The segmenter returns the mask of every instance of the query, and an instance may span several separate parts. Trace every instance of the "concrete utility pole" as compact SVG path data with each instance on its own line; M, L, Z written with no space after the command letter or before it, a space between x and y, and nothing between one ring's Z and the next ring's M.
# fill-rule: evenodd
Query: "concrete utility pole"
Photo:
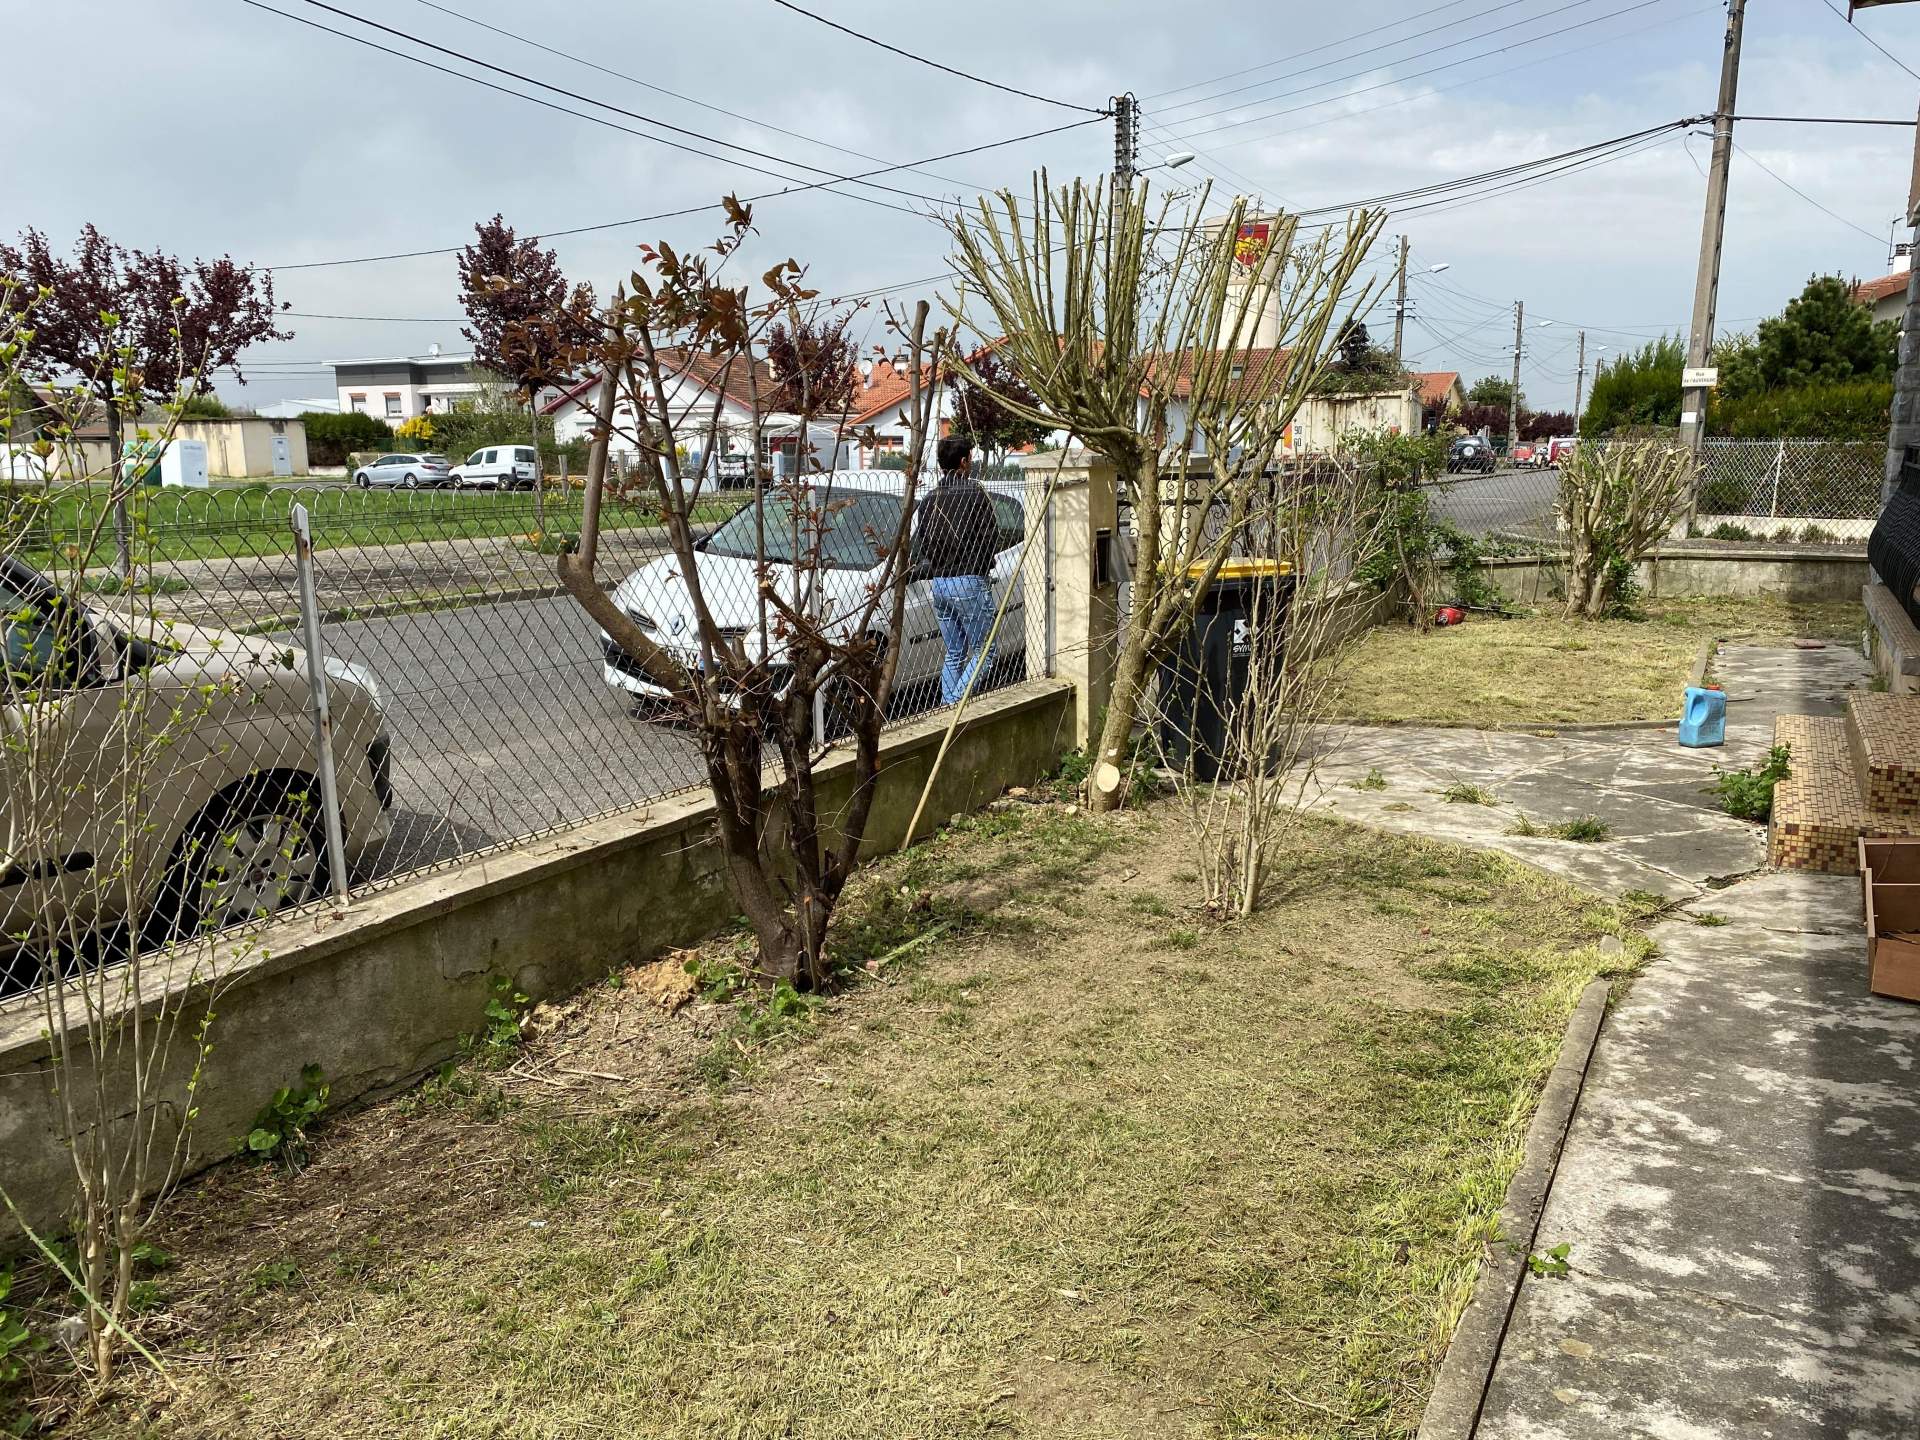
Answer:
M1509 457L1518 442L1518 413L1521 379L1521 366L1524 332L1524 303L1517 299L1514 306L1515 316L1515 328L1512 378L1509 411L1508 448Z
M1745 0L1729 0L1721 76L1714 118L1715 124L1686 364L1690 370L1709 365L1715 323L1738 76L1743 27ZM1708 386L1683 388L1681 422L1682 436L1689 449L1698 454L1703 439Z
M1116 202L1120 202L1130 195L1131 187L1137 172L1137 152L1139 131L1137 102L1131 92L1112 98L1115 133L1115 159L1113 173L1113 185Z
M1573 414L1577 429L1582 412L1584 385L1586 370L1585 356L1586 352L1585 330L1578 331L1578 352L1575 403Z
M1398 254L1397 295L1394 316L1394 331L1393 352L1396 366L1402 358L1407 298L1409 240L1407 236L1403 235L1399 237Z

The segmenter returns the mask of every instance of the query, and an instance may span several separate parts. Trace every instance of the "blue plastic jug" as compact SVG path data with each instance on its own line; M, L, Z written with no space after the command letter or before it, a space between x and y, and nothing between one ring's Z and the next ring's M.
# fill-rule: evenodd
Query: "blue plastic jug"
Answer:
M1682 715L1678 728L1679 744L1690 747L1709 747L1723 745L1725 736L1726 698L1724 691L1691 686L1686 688Z

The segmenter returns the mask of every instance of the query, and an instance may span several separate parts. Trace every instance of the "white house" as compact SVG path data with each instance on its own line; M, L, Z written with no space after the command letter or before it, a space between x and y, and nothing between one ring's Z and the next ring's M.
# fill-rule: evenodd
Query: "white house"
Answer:
M1892 321L1897 324L1904 321L1911 260L1907 257L1900 257L1893 272L1873 280L1856 282L1853 289L1853 297L1856 303L1868 308L1874 322Z
M424 356L385 357L331 362L336 381L339 413L366 413L396 425L420 415L449 412L458 401L478 395L491 379L474 365L472 353L442 354L437 344Z
M751 377L741 361L726 361L702 351L660 350L662 365L674 377L666 387L669 414L683 445L698 450L717 411L719 454L744 458L751 452L756 394L761 405L760 426L765 461L777 475L797 468L802 426L798 418L766 409L779 387L767 362L756 359ZM563 444L592 437L599 380L597 374L560 391L542 405L542 411L553 418L556 442ZM631 463L638 455L631 404L625 398L617 404L608 451L617 459ZM816 423L806 441L816 465L828 468L847 461L830 424Z

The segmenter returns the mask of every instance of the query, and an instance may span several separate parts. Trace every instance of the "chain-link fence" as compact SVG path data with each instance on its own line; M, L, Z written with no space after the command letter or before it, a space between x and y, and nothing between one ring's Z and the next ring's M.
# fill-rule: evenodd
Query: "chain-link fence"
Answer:
M705 783L699 738L557 582L556 557L580 530L580 493L547 495L542 534L530 494L254 485L239 490L143 492L131 504L136 566L130 583L119 574L103 491L73 491L36 506L5 557L10 711L97 711L98 725L10 746L0 813L12 838L9 869L0 878L0 925L12 939L14 988L45 964L29 942L51 906L82 924L93 906L106 949L179 935L183 910L204 930L344 890L350 895ZM904 476L842 472L816 478L807 501L726 491L698 511L697 582L726 643L779 656L783 604L830 624L854 624L874 591L878 547L898 532ZM918 546L897 637L885 605L866 618L870 632L899 653L891 722L939 709L966 678L965 656L948 663L949 639L985 651L975 693L1051 670L1047 487L996 479L988 483L980 584L960 624ZM620 608L685 663L701 664L688 577L647 505L605 511L597 571ZM58 632L87 637L84 654L54 664L35 637ZM86 774L52 790L31 777L90 751ZM72 878L116 849L124 862L110 884ZM837 730L830 684L816 716L827 738ZM121 743L140 732L168 737L161 745ZM130 804L144 840L126 845Z
M1886 446L1870 441L1706 439L1699 459L1696 512L1688 528L1688 539L1785 544L1863 544L1879 512ZM1516 467L1487 458L1485 470L1474 464L1433 478L1426 487L1433 513L1470 535L1519 545L1551 543L1557 534L1558 467L1546 464Z

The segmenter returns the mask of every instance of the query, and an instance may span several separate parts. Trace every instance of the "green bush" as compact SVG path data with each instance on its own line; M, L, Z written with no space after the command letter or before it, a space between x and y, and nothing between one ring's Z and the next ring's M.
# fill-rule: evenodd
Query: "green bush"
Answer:
M393 431L382 419L351 410L345 413L307 412L300 417L305 427L310 465L348 465L351 452L390 448L394 443Z
M1884 442L1888 431L1893 390L1892 381L1867 379L1766 390L1735 397L1713 396L1708 409L1709 434L1736 438L1803 438Z
M1684 348L1676 335L1650 342L1639 350L1626 353L1599 365L1580 425L1580 434L1589 438L1625 428L1644 427L1672 428L1679 424Z

